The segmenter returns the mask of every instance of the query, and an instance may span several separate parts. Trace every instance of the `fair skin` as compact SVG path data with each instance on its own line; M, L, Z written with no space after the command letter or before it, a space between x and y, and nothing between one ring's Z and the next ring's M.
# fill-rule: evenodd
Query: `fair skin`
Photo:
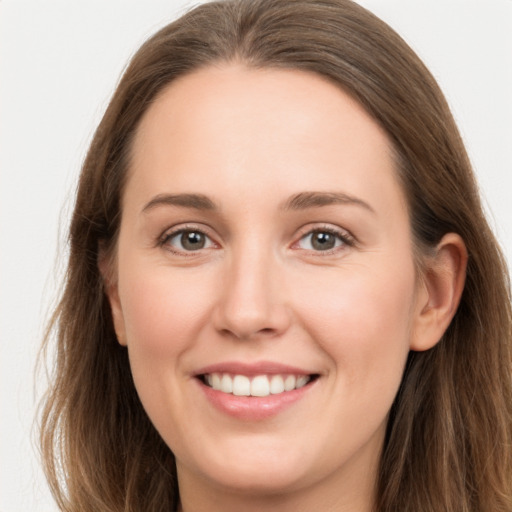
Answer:
M407 203L397 179L387 136L359 105L333 85L316 75L290 70L253 70L237 63L199 70L170 84L147 111L137 131L122 206L122 218L113 278L107 288L119 342L127 346L136 388L149 417L176 457L182 511L370 511L387 418L410 350L427 350L436 344L452 318L462 291L466 258L464 245L457 235L447 234L429 259L427 272L418 277L414 262ZM267 396L237 396L229 392L233 384L238 394L257 377L262 386L248 392ZM297 389L283 392L282 385L289 377Z

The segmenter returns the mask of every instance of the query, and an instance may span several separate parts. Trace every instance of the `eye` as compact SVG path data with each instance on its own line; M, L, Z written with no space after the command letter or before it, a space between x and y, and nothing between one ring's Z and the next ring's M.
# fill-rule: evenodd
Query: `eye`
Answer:
M162 238L161 245L169 248L173 252L179 253L186 252L192 252L210 248L215 246L214 242L202 231L195 229L180 229L180 230L165 234Z
M310 251L331 251L343 246L349 246L353 245L353 242L348 234L332 229L321 228L309 231L308 233L301 237L295 246L298 248Z

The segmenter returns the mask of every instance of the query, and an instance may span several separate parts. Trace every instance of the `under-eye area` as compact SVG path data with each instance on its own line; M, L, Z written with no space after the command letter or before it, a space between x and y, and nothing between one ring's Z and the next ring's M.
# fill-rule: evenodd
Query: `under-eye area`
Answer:
M202 374L197 377L203 384L217 391L238 396L264 397L288 392L299 389L312 383L319 378L318 374L303 375L285 374L264 374L253 376L248 376L239 374L221 373L216 372L214 373Z

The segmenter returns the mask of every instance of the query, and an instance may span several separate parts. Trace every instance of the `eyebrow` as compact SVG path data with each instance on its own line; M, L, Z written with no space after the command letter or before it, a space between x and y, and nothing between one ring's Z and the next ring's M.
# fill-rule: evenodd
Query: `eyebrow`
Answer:
M214 202L209 198L202 194L161 194L154 197L146 204L142 210L142 212L147 212L159 206L176 206L199 210L213 211L218 209Z
M282 207L285 210L301 210L310 208L314 208L333 205L354 205L359 206L375 214L375 211L368 203L361 199L341 192L303 192L295 195L286 201Z
M301 192L291 197L281 205L280 209L285 210L302 210L310 208L316 208L333 205L357 205L375 214L375 210L367 203L361 199L341 192ZM205 211L219 211L217 206L207 195L199 194L186 193L184 194L160 194L151 199L143 208L141 212L147 212L159 206L175 206Z

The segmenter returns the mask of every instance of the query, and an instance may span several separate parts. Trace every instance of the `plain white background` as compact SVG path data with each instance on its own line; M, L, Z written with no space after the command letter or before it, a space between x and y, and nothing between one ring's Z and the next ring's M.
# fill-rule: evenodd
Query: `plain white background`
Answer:
M147 37L195 2L182 0L89 0L85 2L53 1L0 0L0 341L0 512L56 511L40 470L32 430L37 401L44 388L44 375L34 379L34 368L46 318L56 298L66 261L65 234L72 205L76 179L90 139L127 60ZM485 203L508 260L512 262L512 128L512 0L359 0L393 26L422 57L444 89L460 127L480 182Z

